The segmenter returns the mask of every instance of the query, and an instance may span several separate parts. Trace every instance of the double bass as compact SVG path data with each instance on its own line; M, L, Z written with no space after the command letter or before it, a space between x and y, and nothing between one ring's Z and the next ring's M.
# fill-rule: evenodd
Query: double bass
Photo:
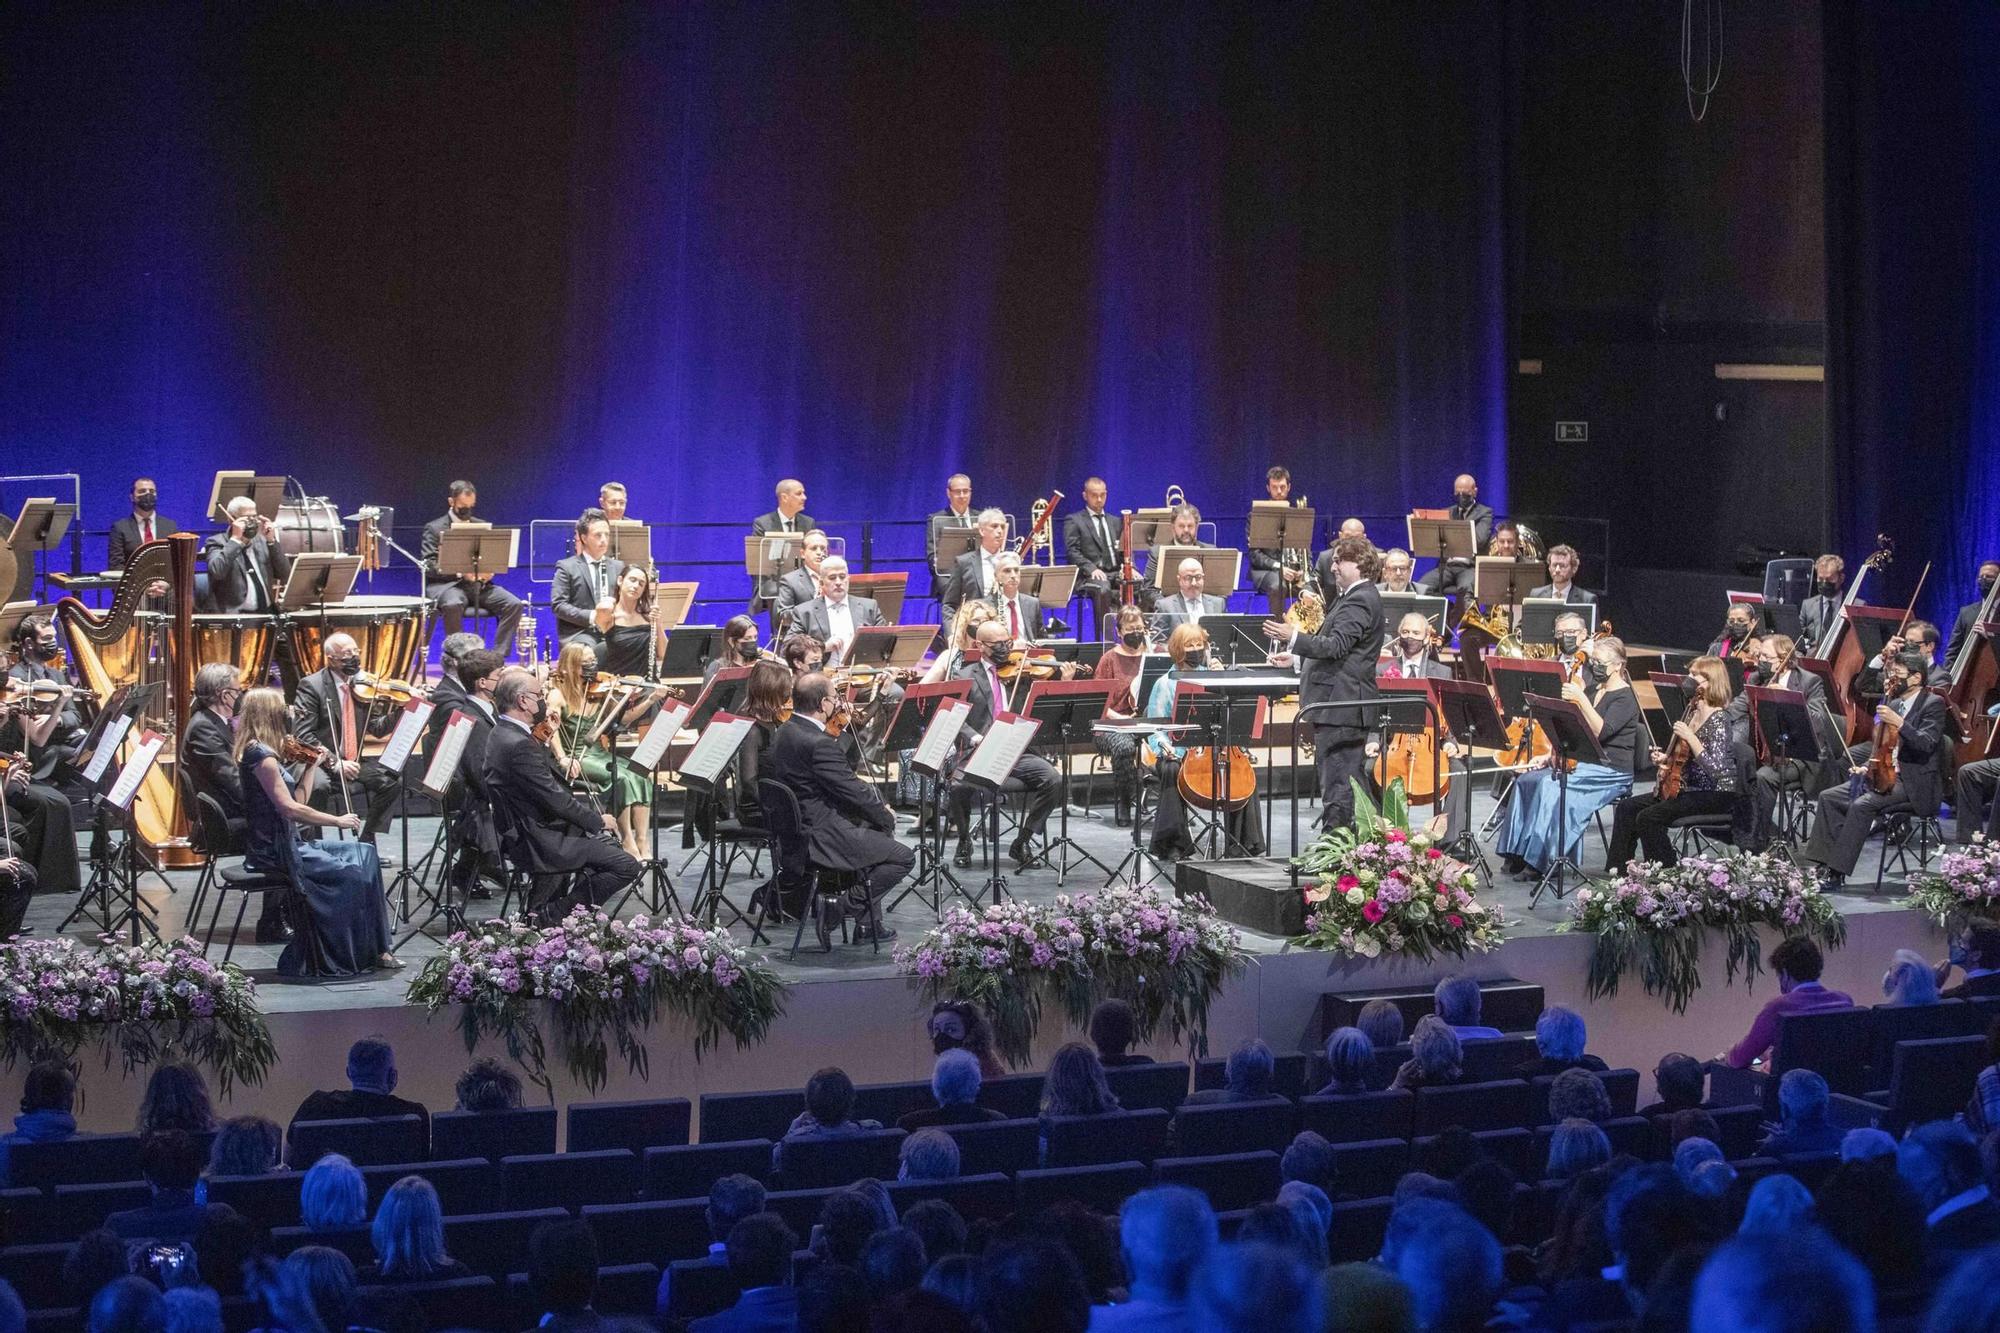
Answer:
M1959 723L1961 738L1956 747L1955 762L1960 766L1993 756L1995 735L2000 735L2000 721L1987 714L2000 699L2000 653L1993 638L1978 629L2000 619L2000 581L1983 599L1969 638L1951 664L1951 678L1946 697Z

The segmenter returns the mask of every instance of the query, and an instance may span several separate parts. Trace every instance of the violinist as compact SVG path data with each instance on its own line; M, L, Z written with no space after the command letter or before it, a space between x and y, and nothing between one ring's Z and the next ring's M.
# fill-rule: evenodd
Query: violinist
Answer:
M34 780L32 766L27 757L36 736L54 730L55 716L26 717L23 704L0 702L0 756L8 759L3 796L12 831L11 841L31 868L30 874L35 892L76 894L82 884L72 804L56 787Z
M1657 786L1650 794L1628 796L1616 804L1606 868L1613 875L1622 871L1640 848L1646 861L1670 867L1678 862L1672 839L1673 822L1683 817L1734 812L1739 797L1739 780L1726 708L1733 694L1727 670L1719 656L1707 655L1693 659L1682 682L1683 715L1674 722L1672 754L1655 748L1650 751L1655 766L1678 763L1681 781L1677 794L1663 797Z
M75 687L63 667L60 643L51 618L37 614L25 617L15 631L15 662L8 670L7 679L56 687L59 694L54 708L55 724L44 743L64 749L64 759L74 754L74 747L83 738L84 728L75 701Z
M291 731L303 744L330 752L337 762L331 779L313 791L323 810L351 811L357 799L365 800L367 815L360 827L360 840L372 843L395 803L400 790L399 777L381 766L377 758L362 756L363 737L382 738L392 733L398 720L397 711L360 698L362 656L355 640L344 631L326 637L323 648L326 665L322 670L301 679L291 706Z
M453 810L458 856L450 872L452 886L468 899L490 899L491 893L481 878L504 884L505 872L490 798L485 779L485 755L497 718L492 696L505 665L504 656L477 643L453 664L460 692L457 702L449 708L440 705L434 713L449 717L454 708L472 721L460 763L446 795Z
M1854 683L1854 691L1870 698L1882 694L1881 674L1884 663L1908 652L1920 653L1926 662L1923 683L1930 687L1943 688L1950 686L1950 674L1937 661L1941 635L1937 626L1923 619L1911 619L1901 633L1890 637L1885 643L1882 653L1870 661L1856 677Z
M762 656L759 625L751 616L739 614L730 618L721 629L723 651L708 661L704 667L704 683L721 669L755 664Z
M793 711L793 674L779 662L761 661L752 667L746 685L743 710L754 722L732 761L731 774L735 828L746 830L762 830L766 827L758 789L759 779L769 776L768 755L784 719ZM796 919L805 899L804 884L781 887L774 880L753 891L750 906L752 913L762 907L770 918L779 922Z
M1154 733L1145 742L1160 781L1149 851L1158 860L1192 857L1199 849L1188 829L1186 806L1178 780L1187 749L1180 739ZM1173 666L1155 682L1147 700L1146 717L1163 721L1172 719L1182 672L1208 669L1210 642L1206 631L1189 622L1175 626L1166 645ZM1252 800L1225 814L1223 855L1262 855L1263 847L1259 802Z
M961 737L965 746L975 746L993 724L995 714L1006 709L1007 688L999 675L999 667L1008 662L1014 645L1002 621L995 619L979 622L954 677L972 681L969 710ZM1019 873L1040 863L1033 848L1060 796L1060 776L1055 768L1039 756L1024 753L1003 786L1003 791L1027 791L1028 805L1017 834L1007 851ZM953 863L960 868L971 867L970 810L975 797L984 797L987 793L965 781L952 784L949 816L959 835Z
M1760 620L1754 608L1748 604L1734 603L1727 610L1723 632L1709 647L1707 655L1722 659L1735 658L1747 661L1751 644L1760 636Z
M245 693L238 668L229 662L204 663L195 676L193 707L178 746L178 765L190 789L215 801L227 820L230 843L226 852L218 849L215 854L241 854L246 834L246 815L240 772L234 753L233 721ZM282 894L264 894L256 930L258 944L282 944L291 937L291 930L282 922Z
M1515 784L1495 845L1509 874L1537 880L1559 856L1574 854L1586 824L1597 810L1627 795L1647 759L1647 732L1639 705L1630 685L1623 640L1606 635L1592 643L1584 681L1564 684L1561 698L1577 704L1602 749L1606 763L1579 761L1569 775L1566 800L1559 800L1559 786L1546 755L1537 758ZM1558 805L1567 821L1558 828Z
M1100 681L1114 681L1119 687L1106 702L1106 719L1128 719L1138 713L1134 690L1148 645L1145 614L1134 605L1119 609L1115 624L1116 638L1099 660L1093 677ZM1135 737L1125 732L1096 733L1096 750L1111 760L1115 803L1115 825L1129 828L1137 804L1140 782L1137 766L1137 745Z
M628 764L614 765L606 738L591 739L607 701L592 697L591 688L599 674L596 650L587 642L572 641L564 647L547 685L548 720L554 724L548 743L559 772L569 781L585 783L614 816L617 832L627 852L642 861L645 856L645 837L649 823L653 776ZM635 722L652 701L643 696L625 703L624 712Z
M1557 651L1557 659L1565 668L1566 680L1575 681L1585 674L1594 637L1590 634L1588 623L1580 614L1567 612L1557 617L1552 627Z
M824 661L833 666L841 665L858 629L885 625L887 621L873 599L849 596L849 567L842 556L827 556L820 565L820 594L798 605L792 612L790 624L794 632L810 636L824 645Z
M1770 842L1776 808L1782 792L1787 789L1815 793L1835 783L1842 771L1837 756L1824 756L1816 764L1796 759L1763 764L1755 770L1753 791L1754 821L1749 850L1763 851ZM1828 713L1824 682L1816 675L1798 666L1796 641L1780 633L1757 638L1745 676L1746 685L1798 692L1816 723ZM1749 707L1747 692L1733 700L1725 712L1731 716L1732 726L1748 726Z
M1974 637L1991 637L1992 627L1981 620L1985 605L2000 577L2000 560L1986 560L1980 564L1977 574L1977 599L1959 608L1943 662L1948 670L1956 669L1960 654L1965 651Z
M1802 856L1820 866L1826 887L1838 887L1853 870L1878 816L1920 809L1935 812L1942 795L1941 760L1949 752L1944 743L1947 704L1923 686L1931 664L1920 651L1910 650L1886 663L1883 673L1884 694L1874 713L1876 727L1874 741L1848 749L1850 782L1825 789L1819 797L1819 816ZM1871 759L1890 767L1884 792L1869 784Z

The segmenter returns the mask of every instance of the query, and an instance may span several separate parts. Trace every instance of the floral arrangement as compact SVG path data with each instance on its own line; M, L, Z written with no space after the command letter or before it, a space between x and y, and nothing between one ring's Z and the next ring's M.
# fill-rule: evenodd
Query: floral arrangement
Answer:
M1133 1006L1141 1040L1149 1039L1163 1022L1174 1039L1186 1037L1197 1051L1206 1052L1208 1009L1225 981L1249 960L1239 934L1200 896L1179 898L1155 889L1117 888L1038 905L1012 901L976 912L955 906L921 939L896 951L897 964L930 999L953 998L976 1004L992 1019L998 1053L1015 1067L1028 1062L1045 1003L1057 1004L1072 1025L1083 1026L1097 1002L1121 997Z
M1907 887L1911 905L1932 918L1942 928L1954 918L1977 914L1990 915L2000 910L2000 842L1989 841L1982 833L1975 833L1969 846L1943 851L1935 870L1926 869L1908 876Z
M558 925L537 926L518 919L495 920L452 935L409 985L407 999L433 1012L456 1005L468 1052L487 1036L502 1040L509 1055L553 1098L541 1018L552 1020L556 1046L571 1076L593 1093L602 1089L608 1074L610 1051L614 1046L632 1073L647 1078L648 1054L643 1035L664 1014L692 1025L696 1059L727 1035L743 1048L762 1041L784 1007L784 987L768 966L734 943L725 929L706 930L684 922L614 919L602 911L580 906Z
M126 1072L165 1060L183 1060L211 1070L226 1095L238 1080L256 1086L276 1060L275 1046L257 1005L254 985L238 966L211 964L193 939L125 945L107 937L94 946L68 938L16 938L0 946L0 1058L10 1069L18 1062L54 1059L73 1065L86 1044L102 1043L106 1065L116 1049Z
M1587 987L1593 998L1614 995L1624 975L1637 968L1647 994L1661 995L1679 1013L1701 984L1699 964L1706 933L1719 931L1727 941L1726 976L1733 983L1739 971L1751 982L1763 969L1758 932L1762 926L1787 934L1805 934L1833 948L1845 939L1845 922L1811 876L1784 855L1733 853L1722 856L1689 856L1670 866L1637 860L1608 885L1586 885L1576 891L1572 918L1565 928L1596 932Z
M1491 951L1503 941L1502 914L1475 898L1476 875L1472 867L1448 855L1432 827L1411 830L1400 781L1391 782L1380 811L1357 782L1355 791L1357 818L1353 827L1331 830L1298 856L1297 864L1317 877L1304 887L1305 933L1296 943L1366 958L1401 952L1426 960L1447 952L1463 958L1470 951Z

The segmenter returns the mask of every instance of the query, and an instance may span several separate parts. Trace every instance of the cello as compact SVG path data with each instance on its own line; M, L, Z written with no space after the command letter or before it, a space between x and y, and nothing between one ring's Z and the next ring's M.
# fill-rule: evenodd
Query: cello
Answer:
M2000 722L1987 714L2000 698L2000 654L1991 635L1980 630L2000 619L2000 581L1983 599L1968 639L1952 663L1947 699L1960 726L1961 738L1956 747L1955 762L1960 766L1992 756L1995 735L2000 733Z

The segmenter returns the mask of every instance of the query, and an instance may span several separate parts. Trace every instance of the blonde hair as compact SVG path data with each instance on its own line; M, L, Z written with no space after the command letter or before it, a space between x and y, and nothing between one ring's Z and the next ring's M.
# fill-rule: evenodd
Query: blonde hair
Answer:
M1710 655L1704 655L1694 659L1689 665L1688 671L1702 679L1701 699L1712 707L1720 708L1726 706L1734 695L1725 665L1720 658Z
M282 691L268 687L262 687L248 691L239 707L237 731L231 756L239 761L250 743L260 743L275 752L281 751L283 742L290 733L289 710Z
M589 643L571 642L563 648L548 683L558 695L565 710L573 712L583 708L588 701L583 675L583 663L586 657L595 658L595 651Z
M997 609L990 603L982 599L972 599L961 604L954 618L953 627L954 645L968 636L980 622L998 618Z
M1168 651L1175 666L1180 667L1184 664L1189 653L1197 646L1206 647L1209 641L1206 632L1199 625L1189 622L1183 622L1173 628L1168 641Z

